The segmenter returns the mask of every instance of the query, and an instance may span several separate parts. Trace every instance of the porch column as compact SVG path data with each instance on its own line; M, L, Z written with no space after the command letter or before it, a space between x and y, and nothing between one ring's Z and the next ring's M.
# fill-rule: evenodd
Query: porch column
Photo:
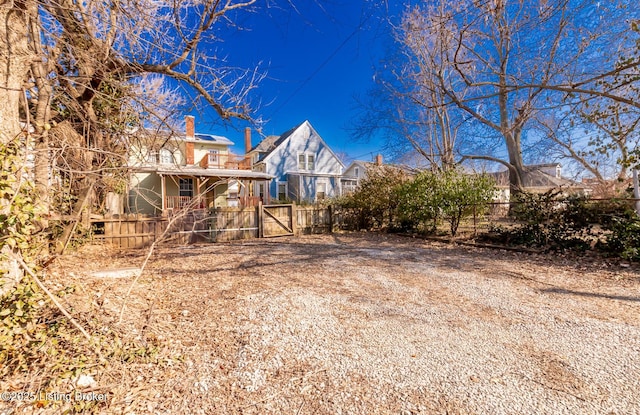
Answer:
M196 208L200 208L202 202L200 199L200 179L199 177L195 177L195 195L197 203L197 206L193 207Z
M199 186L200 192L203 193L203 198L202 202L203 202L205 208L209 208L208 203L209 201L207 195L208 194L210 190L208 186L209 177L201 177L201 182Z
M160 176L161 180L161 209L162 215L164 215L166 210L166 185L165 176L161 174Z

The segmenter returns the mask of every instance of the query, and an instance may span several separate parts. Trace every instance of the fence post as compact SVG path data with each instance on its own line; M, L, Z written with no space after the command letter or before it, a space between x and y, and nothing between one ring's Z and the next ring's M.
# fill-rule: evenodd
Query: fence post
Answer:
M291 229L294 236L297 236L297 231L298 219L296 206L295 202L291 204Z
M330 234L333 233L333 209L331 204L329 205L328 206L329 224L329 232Z
M264 216L263 215L263 205L261 200L256 208L257 210L258 234L258 238L263 238L264 236L263 221Z

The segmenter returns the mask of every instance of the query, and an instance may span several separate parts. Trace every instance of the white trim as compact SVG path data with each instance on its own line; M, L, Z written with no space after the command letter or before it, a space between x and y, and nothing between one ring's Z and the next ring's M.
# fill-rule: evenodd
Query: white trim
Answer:
M331 177L340 178L344 177L340 174L336 173L325 173L306 171L287 171L284 173L285 175L292 174L290 175L308 176L327 177Z

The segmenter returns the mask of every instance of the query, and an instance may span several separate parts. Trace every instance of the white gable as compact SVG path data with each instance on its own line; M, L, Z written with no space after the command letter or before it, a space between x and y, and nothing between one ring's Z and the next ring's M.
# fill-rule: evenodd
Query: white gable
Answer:
M341 175L344 168L343 164L307 120L297 128L269 154L263 159L266 166L266 171L271 174L278 176L288 173L304 173L324 175ZM313 170L299 169L298 159L301 154L306 156L313 155L314 159L314 165Z

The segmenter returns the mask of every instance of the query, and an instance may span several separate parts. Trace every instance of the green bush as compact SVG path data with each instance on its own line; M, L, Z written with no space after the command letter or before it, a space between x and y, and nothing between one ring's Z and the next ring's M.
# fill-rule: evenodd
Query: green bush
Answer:
M523 193L518 195L517 201L511 211L512 216L522 224L510 229L495 227L489 230L489 238L499 240L504 243L530 247L538 247L557 251L572 250L582 252L594 248L607 254L633 260L640 260L640 220L629 201L620 199L602 200L591 200L583 195L562 195L558 190L542 194L531 194Z
M399 189L399 212L400 222L403 228L434 230L438 222L442 220L448 223L451 235L455 236L462 219L473 215L482 213L487 207L492 198L495 191L494 182L490 177L483 175L469 175L455 169L437 173L429 172L422 172L413 180L407 183Z
M393 228L396 221L398 202L398 191L409 178L406 172L401 169L389 166L371 166L367 172L367 177L361 181L355 193L335 200L337 207L344 211L349 211L351 216L356 223L356 229L374 229Z

